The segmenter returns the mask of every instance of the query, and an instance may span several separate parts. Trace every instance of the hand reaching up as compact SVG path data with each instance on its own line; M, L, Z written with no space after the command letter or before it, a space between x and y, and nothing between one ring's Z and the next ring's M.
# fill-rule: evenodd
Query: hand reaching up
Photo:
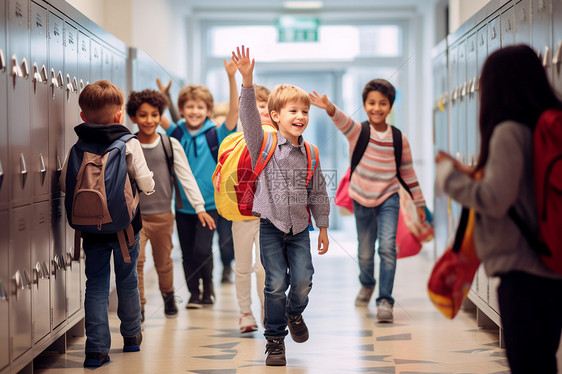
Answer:
M314 93L309 93L309 95L311 99L311 104L325 110L329 114L327 115L333 116L335 113L335 107L333 103L329 100L325 94L321 95L319 94L315 91L312 92Z
M156 82L159 89L162 94L167 95L170 87L172 83L172 81L171 79L165 87L161 82L159 78L156 78Z
M224 61L224 65L227 73L230 77L234 76L237 69L237 66L235 62L234 63L234 58L231 58L231 60L227 62L226 58Z
M232 52L232 58L236 65L238 70L241 74L243 79L243 85L246 89L252 87L253 83L253 71L255 63L254 59L250 60L249 48L245 48L245 46L242 46L240 51L240 47L237 47L235 51Z

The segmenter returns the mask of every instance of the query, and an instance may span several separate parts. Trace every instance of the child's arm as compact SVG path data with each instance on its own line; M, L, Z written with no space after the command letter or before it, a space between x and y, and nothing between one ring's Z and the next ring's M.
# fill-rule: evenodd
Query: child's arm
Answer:
M169 91L172 81L171 79L165 87L161 82L159 78L156 78L156 82L158 87L161 92L168 100L168 108L173 122L176 123L181 119L181 117L178 110L175 106L172 100L171 95ZM164 129L166 130L168 129L163 127Z
M228 63L225 59L224 61L225 68L227 72L229 83L229 96L230 94L229 103L229 110L226 116L225 121L225 125L227 129L231 131L235 128L237 124L239 111L238 94L237 86L235 78L235 75L237 68L236 64L232 58Z
M314 93L309 93L309 95L311 99L311 104L325 110L330 117L334 116L336 109L335 105L329 100L325 94L321 95L319 94L315 91L312 92Z
M242 76L242 87L240 99L240 119L247 147L251 156L252 166L256 165L264 138L264 131L262 127L259 112L256 105L255 94L253 86L253 72L255 61L250 59L249 54L249 50L242 46L242 51L238 46L236 52L232 53L234 62Z
M205 202L190 167L185 153L180 143L174 138L170 138L171 142L174 162L174 170L179 182L183 189L190 203L194 208L202 225L212 230L216 227L214 220L205 210ZM162 141L166 141L163 138Z
M126 142L126 157L128 173L136 182L138 189L142 191L148 196L154 192L155 183L153 179L153 172L149 170L139 141L135 137Z
M320 227L320 232L318 238L318 246L317 251L318 249L318 254L322 255L328 252L329 242L327 232L327 227Z
M320 161L318 161L318 164L310 181L308 201L310 212L314 219L317 225L320 229L320 233L318 239L318 253L323 254L327 252L329 244L327 233L327 228L329 224L329 219L330 207L329 198L327 194L325 179L321 170Z

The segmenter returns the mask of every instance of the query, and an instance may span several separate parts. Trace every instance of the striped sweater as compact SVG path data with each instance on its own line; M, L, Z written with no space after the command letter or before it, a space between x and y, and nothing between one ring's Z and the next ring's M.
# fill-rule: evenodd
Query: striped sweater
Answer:
M396 175L396 164L393 145L392 132L388 131L384 137L380 140L371 126L370 141L364 154L352 175L349 190L349 196L358 203L366 207L374 207L380 205L389 197L399 191L400 183ZM400 175L411 190L415 206L425 206L425 201L413 167L409 143L406 137L402 133L402 157L400 169ZM337 107L332 119L336 126L348 139L350 146L350 159L356 146L361 130L361 124L349 117Z

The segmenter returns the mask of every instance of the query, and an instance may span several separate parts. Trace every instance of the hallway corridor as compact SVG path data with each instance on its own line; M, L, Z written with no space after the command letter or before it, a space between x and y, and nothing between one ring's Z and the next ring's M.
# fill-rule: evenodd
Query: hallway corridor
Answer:
M113 347L110 352L111 362L96 370L96 373L191 373L206 374L263 373L399 373L407 374L486 373L509 373L504 351L498 347L499 338L498 330L485 330L477 328L473 312L463 311L452 321L447 320L431 305L426 292L426 285L432 262L428 259L432 248L427 247L416 257L398 260L394 294L396 301L393 324L377 323L374 296L368 308L355 308L354 301L358 288L355 235L348 232L330 232L330 251L324 256L313 255L315 274L309 305L303 315L309 327L311 339L303 344L298 344L286 337L287 367L265 367L264 362L264 341L262 327L256 332L242 335L238 332L238 313L233 284L222 285L216 280L220 278L221 265L215 252L215 280L217 301L213 308L186 311L187 292L181 267L180 252L176 245L174 252L176 294L183 300L177 305L180 311L177 319L165 319L155 269L148 270L145 276L148 303L144 328L144 339L139 353L123 353L118 321L115 312L110 314ZM35 373L44 374L90 372L82 368L84 357L84 337L69 341L69 351L64 355L47 352L35 359ZM256 318L260 313L256 295L253 291L253 309Z

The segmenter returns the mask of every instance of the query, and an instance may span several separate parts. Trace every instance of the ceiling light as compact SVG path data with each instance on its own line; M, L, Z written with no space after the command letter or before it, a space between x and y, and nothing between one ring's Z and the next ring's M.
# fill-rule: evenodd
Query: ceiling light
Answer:
M321 1L284 1L283 3L283 7L287 9L319 9L323 7L323 2Z

